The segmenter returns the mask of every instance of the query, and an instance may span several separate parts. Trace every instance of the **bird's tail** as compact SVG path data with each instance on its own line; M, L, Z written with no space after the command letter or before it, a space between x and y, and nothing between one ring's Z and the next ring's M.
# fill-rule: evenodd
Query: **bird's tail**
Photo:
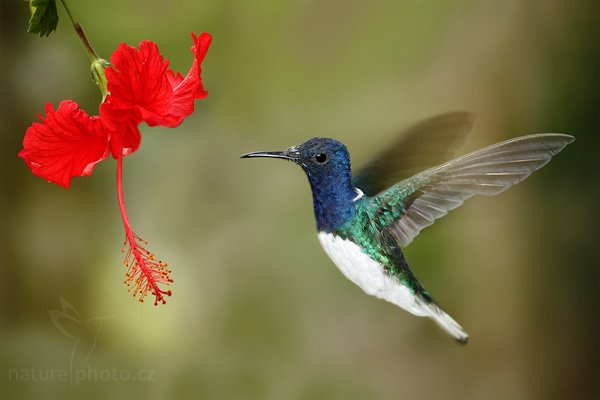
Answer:
M428 312L427 316L434 320L439 326L453 337L459 342L464 345L468 342L469 336L459 324L438 305L433 301L425 301L422 305Z

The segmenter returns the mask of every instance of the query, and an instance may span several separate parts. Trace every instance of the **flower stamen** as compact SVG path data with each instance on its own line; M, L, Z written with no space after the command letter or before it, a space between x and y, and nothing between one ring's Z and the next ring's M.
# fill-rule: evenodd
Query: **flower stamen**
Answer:
M123 157L122 155L117 158L117 188L119 205L124 225L126 235L123 247L122 252L126 254L123 263L127 269L125 283L129 288L128 290L133 293L133 297L138 297L141 303L149 292L155 297L154 305L158 305L159 302L166 304L165 296L171 296L171 291L161 289L158 285L168 285L173 282L169 275L172 271L168 269L168 263L156 259L155 254L143 247L149 245L146 241L133 232L129 222L124 202L122 186L122 163Z
M139 301L142 302L149 290L155 297L154 305L158 305L158 302L167 303L163 296L171 296L171 290L162 290L158 284L168 285L173 282L169 275L172 271L168 269L168 263L156 259L156 255L142 246L148 244L131 230L130 234L126 234L126 237L122 251L124 254L127 247L127 251L123 263L127 269L125 283L129 288L128 290L133 293L133 297L139 297Z

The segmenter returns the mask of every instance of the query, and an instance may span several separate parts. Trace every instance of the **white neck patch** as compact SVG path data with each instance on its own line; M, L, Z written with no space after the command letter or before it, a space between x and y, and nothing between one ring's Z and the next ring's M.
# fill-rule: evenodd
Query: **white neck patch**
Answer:
M364 193L358 188L355 188L356 193L356 197L351 201L355 202L360 199L364 197Z

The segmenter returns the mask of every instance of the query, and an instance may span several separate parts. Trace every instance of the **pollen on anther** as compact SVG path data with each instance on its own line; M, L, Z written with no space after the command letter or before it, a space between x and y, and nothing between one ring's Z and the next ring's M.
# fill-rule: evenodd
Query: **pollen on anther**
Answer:
M155 260L155 255L141 246L141 243L147 244L148 243L132 232L127 237L126 242L129 246L123 265L127 267L125 283L130 287L129 290L133 290L133 297L139 296L140 303L149 292L155 296L155 306L159 303L166 304L165 296L171 296L171 290L162 290L159 285L168 285L174 281L169 276L170 270L166 269L166 264Z

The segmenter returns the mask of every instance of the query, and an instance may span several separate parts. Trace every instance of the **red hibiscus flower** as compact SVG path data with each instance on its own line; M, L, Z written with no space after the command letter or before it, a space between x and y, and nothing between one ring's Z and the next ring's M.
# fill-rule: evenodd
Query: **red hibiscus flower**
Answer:
M127 267L126 280L135 297L139 296L140 302L150 291L155 297L154 304L165 303L164 296L172 293L160 287L172 283L166 263L155 259L154 255L142 246L148 244L133 232L129 222L124 203L122 185L122 169L123 157L135 152L139 147L141 139L138 125L143 121L152 126L176 127L194 111L194 100L207 97L201 78L201 65L212 39L209 34L203 33L198 37L192 33L194 58L191 68L185 77L168 68L169 62L162 57L155 43L143 40L137 49L122 43L112 55L110 65L106 72L108 95L100 106L100 116L90 116L71 100L62 101L55 111L51 104L46 104L46 117L39 116L41 123L35 122L27 129L19 157L23 158L33 173L51 182L68 188L72 177L90 175L95 165L111 153L117 161L117 184L118 200L126 234L125 243L128 247L124 263Z

